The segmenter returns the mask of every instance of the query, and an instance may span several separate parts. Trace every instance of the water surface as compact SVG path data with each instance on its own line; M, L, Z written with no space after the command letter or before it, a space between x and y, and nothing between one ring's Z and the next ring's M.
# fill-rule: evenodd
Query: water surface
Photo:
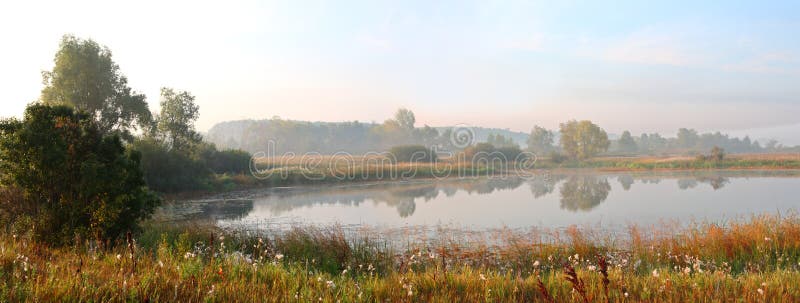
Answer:
M650 225L673 221L688 222L693 220L718 221L743 218L752 214L769 213L785 213L800 209L800 173L793 171L702 171L696 172L642 173L561 172L540 174L530 179L508 177L496 178L435 180L417 180L334 186L279 188L245 191L176 202L161 208L158 216L165 220L208 220L225 228L263 229L294 224L340 224L346 226L368 226L386 228L445 225L451 227L469 229L519 228L536 227L557 228L574 225L624 226L628 224Z

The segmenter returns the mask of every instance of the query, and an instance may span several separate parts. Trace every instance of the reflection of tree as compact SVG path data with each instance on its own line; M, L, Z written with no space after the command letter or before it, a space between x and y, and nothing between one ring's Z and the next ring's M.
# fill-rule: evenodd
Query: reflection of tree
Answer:
M529 181L529 184L531 192L534 196L534 198L539 198L554 192L556 183L562 178L547 174L549 175L538 175Z
M622 188L626 191L630 190L631 186L634 182L634 178L630 175L619 175L617 179L620 184L621 184Z
M253 200L228 200L215 203L210 203L203 205L202 209L204 214L208 217L215 220L238 219L247 215L253 208Z
M607 178L599 178L595 176L571 176L561 187L561 208L573 211L582 210L587 211L595 207L601 203L607 198L611 188Z
M678 179L678 185L681 190L684 190L696 187L698 183L696 179L691 179L681 178L683 179Z
M715 190L717 190L723 188L728 182L729 184L729 179L721 176L716 176L712 177L698 177L698 181L702 183L707 183Z
M334 204L354 206L358 206L365 201L372 201L377 204L382 204L396 209L399 215L404 218L413 215L416 209L416 199L421 197L425 201L429 201L438 197L440 192L449 197L454 196L457 192L462 190L470 193L489 194L497 190L514 189L520 186L524 180L520 178L485 178L481 179L464 179L434 183L426 182L377 184L366 186L338 187L304 192L298 192L290 191L272 194L256 199L256 203L267 207L272 215L277 216L301 207L312 207L316 205Z

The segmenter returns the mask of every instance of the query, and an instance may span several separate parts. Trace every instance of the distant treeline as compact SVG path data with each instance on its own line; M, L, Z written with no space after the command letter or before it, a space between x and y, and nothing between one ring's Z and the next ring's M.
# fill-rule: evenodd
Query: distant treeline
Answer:
M536 126L529 134L502 129L475 127L415 127L414 113L405 109L399 109L394 118L381 123L341 122L316 122L288 120L277 118L261 120L241 120L218 123L204 136L205 140L223 149L239 149L252 153L267 151L271 141L273 150L278 155L290 152L298 154L313 152L328 154L343 152L358 154L386 151L393 147L403 145L422 145L430 148L435 146L442 150L459 150L466 146L458 144L459 130L467 129L470 143L488 142L497 147L508 146L518 146L531 151L543 154L560 151L560 131L553 131ZM782 146L774 140L759 142L746 137L739 138L720 133L698 133L695 129L680 128L676 137L665 137L657 133L634 135L626 131L616 139L610 140L610 145L605 154L620 155L653 155L670 154L693 155L707 152L716 146L730 153L792 152L800 150Z
M289 152L299 153L316 152L323 154L332 154L338 152L361 154L369 152L383 152L400 145L422 145L428 147L438 146L442 150L457 150L459 146L453 146L453 140L460 140L454 132L460 128L423 126L414 128L415 118L411 111L400 109L393 119L387 120L383 123L341 122L313 122L277 119L228 121L216 124L203 138L223 149L240 149L251 153L266 152L270 141L274 143L274 151L278 154ZM494 138L495 134L504 136L518 145L527 139L528 134L506 130L476 127L469 127L469 134L462 134L471 138L472 143L485 142Z

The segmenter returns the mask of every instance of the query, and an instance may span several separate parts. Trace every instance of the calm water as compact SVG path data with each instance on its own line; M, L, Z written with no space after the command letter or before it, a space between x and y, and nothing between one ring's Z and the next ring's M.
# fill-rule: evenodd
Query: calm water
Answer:
M659 224L664 221L720 220L737 219L756 213L785 213L800 209L800 173L793 171L766 172L704 171L698 172L615 174L584 172L544 174L532 179L509 178L500 179L421 180L340 186L278 188L242 192L171 203L160 210L158 216L165 220L208 220L223 227L255 229L301 223L308 224L339 224L347 226L370 226L388 228L443 225L459 228L476 229L542 227L558 228L574 224L621 226L631 223L644 225Z

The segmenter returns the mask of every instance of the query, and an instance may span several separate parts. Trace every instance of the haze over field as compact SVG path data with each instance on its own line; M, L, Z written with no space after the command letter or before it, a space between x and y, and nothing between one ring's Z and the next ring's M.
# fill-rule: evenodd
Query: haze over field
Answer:
M42 86L40 70L51 70L53 54L63 33L94 39L111 48L131 87L146 94L154 108L161 85L193 92L201 109L198 130L205 131L217 123L231 120L279 117L296 120L381 122L401 106L414 110L419 125L446 126L462 123L527 132L536 124L552 129L568 119L590 119L612 133L657 132L671 136L681 127L727 132L756 139L775 138L787 145L800 144L800 39L795 38L800 26L800 4L792 1L695 3L690 1L658 4L638 1L612 3L451 1L406 1L393 3L380 1L288 1L215 3L191 1L175 2L142 1L133 3L30 1L0 3L0 30L6 47L0 50L1 116L19 116L26 104L37 99Z

